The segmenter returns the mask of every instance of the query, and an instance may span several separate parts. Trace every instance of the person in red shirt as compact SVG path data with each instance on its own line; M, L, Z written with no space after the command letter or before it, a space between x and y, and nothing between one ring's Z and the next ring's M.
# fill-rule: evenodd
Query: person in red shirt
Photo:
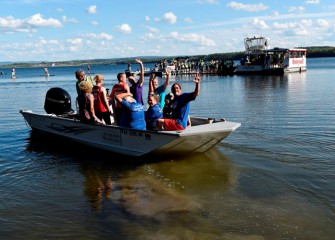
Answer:
M113 112L114 118L114 122L117 124L115 125L120 125L120 122L122 114L122 108L120 102L116 101L115 95L117 95L121 93L130 93L130 88L126 81L127 81L126 74L124 73L118 73L117 77L118 81L118 83L113 86L112 89L111 93L109 96L110 101L110 105L112 105Z
M107 125L111 125L111 110L109 109L109 105L107 97L107 93L106 88L102 86L104 81L104 76L100 74L98 74L93 78L96 83L92 90L92 93L94 97L94 107L96 116L101 120L105 120L104 121Z

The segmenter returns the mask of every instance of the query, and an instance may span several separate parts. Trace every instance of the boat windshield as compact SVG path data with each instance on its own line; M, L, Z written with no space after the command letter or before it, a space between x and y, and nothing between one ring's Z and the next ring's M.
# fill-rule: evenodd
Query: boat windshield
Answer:
M245 41L245 50L247 54L258 52L261 52L267 50L268 44L268 39L264 37L254 37L252 38L246 38Z

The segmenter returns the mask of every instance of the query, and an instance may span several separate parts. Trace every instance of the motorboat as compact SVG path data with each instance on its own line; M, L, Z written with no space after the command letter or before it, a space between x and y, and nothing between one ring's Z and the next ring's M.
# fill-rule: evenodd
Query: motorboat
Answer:
M19 110L32 130L55 135L75 141L88 146L130 156L140 156L148 154L156 154L175 155L191 153L201 153L205 152L220 142L240 126L240 123L227 121L222 118L215 119L209 118L191 117L191 126L182 131L158 131L129 129L114 125L91 124L83 123L78 120L78 115L71 108L71 99L68 93L64 89L58 88L53 88L48 91L46 96L44 108L47 113L35 113L29 110Z
M128 69L124 71L126 72L125 73L127 77L132 76L136 76L140 75L140 70L133 71L129 71ZM145 76L149 76L152 72L152 71L154 71L149 68L144 68L144 74Z
M307 64L306 60L307 50L302 48L280 48L276 47L268 50L269 43L269 39L262 37L253 37L244 39L245 49L245 55L241 60L239 65L237 65L235 70L236 74L271 74L282 75L286 73L295 72L301 72L307 70Z

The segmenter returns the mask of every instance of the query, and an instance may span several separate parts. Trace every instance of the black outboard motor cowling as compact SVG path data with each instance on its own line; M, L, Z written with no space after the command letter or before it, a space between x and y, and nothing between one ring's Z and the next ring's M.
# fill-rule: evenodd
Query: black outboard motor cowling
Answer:
M45 111L49 114L54 114L59 115L68 113L73 111L71 107L71 97L67 91L61 88L56 87L48 90L46 94L44 107Z

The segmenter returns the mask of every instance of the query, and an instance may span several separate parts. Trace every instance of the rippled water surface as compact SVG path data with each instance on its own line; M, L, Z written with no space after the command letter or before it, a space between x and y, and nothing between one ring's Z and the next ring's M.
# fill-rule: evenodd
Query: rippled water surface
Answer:
M308 71L282 76L202 76L201 95L191 105L191 114L206 117L223 117L228 120L242 123L241 127L216 147L205 154L180 156L172 158L167 156L138 158L126 157L85 147L69 141L32 132L19 113L19 109L30 109L36 112L43 112L45 92L55 86L65 88L74 100L75 92L74 67L49 68L50 78L43 77L43 68L16 69L17 79L10 79L10 69L0 69L7 74L0 75L0 131L1 135L0 170L0 236L4 239L310 239L333 239L335 220L335 105L335 58L308 59ZM125 65L91 66L92 72L105 74L106 79L105 86L109 88L116 82L116 73L125 71ZM184 92L193 91L194 86L189 76L172 78L182 84Z

